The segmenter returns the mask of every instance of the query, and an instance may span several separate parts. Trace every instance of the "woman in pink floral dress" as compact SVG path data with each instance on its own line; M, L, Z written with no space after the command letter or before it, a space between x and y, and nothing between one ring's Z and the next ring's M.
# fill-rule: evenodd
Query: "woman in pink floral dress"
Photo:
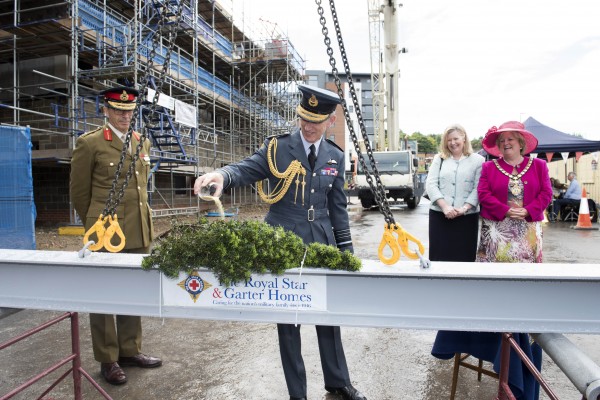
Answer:
M478 186L478 193L481 209L481 229L479 245L476 258L477 262L509 262L542 263L542 229L541 222L544 217L544 211L551 201L553 193L545 161L535 158L525 156L536 148L538 142L534 135L525 129L520 122L510 121L503 124L498 128L492 126L481 143L489 154L500 158L483 163L481 176Z

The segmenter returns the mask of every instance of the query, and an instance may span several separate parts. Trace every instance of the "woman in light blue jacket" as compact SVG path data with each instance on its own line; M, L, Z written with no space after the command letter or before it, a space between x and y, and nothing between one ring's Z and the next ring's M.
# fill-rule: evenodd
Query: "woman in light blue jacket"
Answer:
M474 153L465 130L461 125L453 124L445 129L441 139L440 148L440 153L435 156L429 170L426 183L426 190L431 202L429 214L429 259L433 261L464 261L471 262L475 261L478 237L479 204L477 193L477 187L484 159L481 155Z

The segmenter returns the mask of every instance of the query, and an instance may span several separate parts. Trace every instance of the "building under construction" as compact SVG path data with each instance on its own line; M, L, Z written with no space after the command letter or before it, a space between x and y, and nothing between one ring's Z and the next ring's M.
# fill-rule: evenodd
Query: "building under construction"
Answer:
M69 191L70 158L76 137L104 124L98 92L119 84L138 86L145 78L149 91L147 99L153 99L153 91L163 92L157 106L143 105L138 117L136 129L140 129L142 118L151 107L151 122L144 127L153 146L152 165L151 205L157 216L198 212L198 203L192 192L194 176L244 158L258 148L266 136L289 131L294 119L297 100L296 83L304 80L304 62L286 37L274 29L270 37L252 38L235 25L231 11L213 1L205 0L190 1L80 0L50 0L43 3L31 0L0 1L0 124L29 126L31 131L34 194L38 223L51 224L73 222L77 219L70 206ZM259 198L251 187L234 189L227 194L226 204L239 204L255 201Z

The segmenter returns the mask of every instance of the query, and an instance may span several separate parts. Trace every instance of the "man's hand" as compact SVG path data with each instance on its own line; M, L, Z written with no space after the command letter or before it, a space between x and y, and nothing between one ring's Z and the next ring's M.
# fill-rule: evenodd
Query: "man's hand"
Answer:
M224 181L224 177L220 173L216 172L212 172L199 176L196 180L194 186L194 195L210 196L219 197L222 192ZM213 188L214 188L214 193L210 193Z

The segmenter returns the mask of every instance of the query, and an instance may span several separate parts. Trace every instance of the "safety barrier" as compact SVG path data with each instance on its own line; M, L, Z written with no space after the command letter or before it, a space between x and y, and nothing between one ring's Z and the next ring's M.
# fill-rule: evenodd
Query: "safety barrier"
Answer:
M22 392L43 378L56 371L71 362L72 366L52 383L37 399L41 400L55 387L70 374L72 374L74 390L74 400L82 400L81 376L83 375L105 399L111 400L111 398L94 380L81 366L81 362L79 342L79 321L77 313L67 312L47 322L21 334L3 343L0 343L0 351L50 327L70 317L71 323L71 335L72 353L49 367L20 385L6 394L1 396L0 400L7 400Z

